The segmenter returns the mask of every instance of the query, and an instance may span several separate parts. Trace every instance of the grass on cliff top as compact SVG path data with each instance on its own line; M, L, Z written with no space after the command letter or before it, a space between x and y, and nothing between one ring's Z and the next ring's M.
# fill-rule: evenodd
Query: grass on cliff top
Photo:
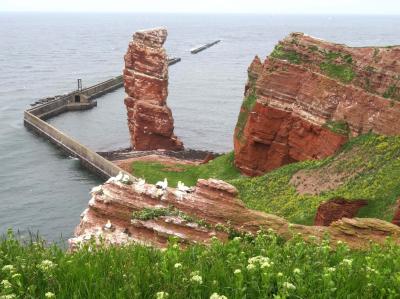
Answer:
M198 166L185 166L183 172L178 172L157 163L133 162L134 175L145 178L152 183L167 177L171 186L175 186L177 181L181 179L186 185L193 186L198 178L218 178L226 181L238 188L240 199L250 208L281 216L294 223L307 224L312 224L318 207L321 202L336 197L342 197L349 200L364 199L368 201L368 205L359 210L358 217L373 217L391 221L394 211L396 200L400 195L400 137L388 137L371 134L366 134L353 139L344 146L341 152L334 156L318 161L305 161L284 166L259 177L252 178L241 176L234 166L233 161L233 153L226 154L209 163ZM308 172L307 177L315 177L314 187L318 189L320 182L333 182L334 188L330 190L323 190L314 195L298 193L295 186L290 182L293 176L300 170Z
M127 246L115 247L97 246L91 243L74 253L66 252L55 245L47 246L41 241L22 243L11 234L0 240L0 299L24 298L63 298L67 299L94 298L182 299L191 298L197 299L286 298L398 298L400 286L400 247L388 241L384 246L373 245L370 249L363 251L354 251L341 244L334 251L330 250L328 240L321 245L308 244L296 237L286 242L271 232L229 241L223 244L215 240L210 246L192 245L182 251L172 240L167 250L163 251L145 246L132 244Z
M345 54L338 52L334 52L331 51L327 52L323 52L324 60L320 65L320 70L328 76L339 80L344 83L350 83L354 79L356 75L353 69L353 60L351 54Z
M301 63L301 59L300 54L294 51L290 50L286 50L283 46L278 44L270 55L270 57L276 58L277 59L286 60L294 64L299 64Z
M206 164L196 166L190 165L174 165L173 167L154 162L149 162L137 161L132 163L132 172L135 176L144 178L148 182L153 184L167 177L169 185L175 187L178 181L182 181L186 186L194 186L199 178L209 179L210 178L217 178L225 180L230 180L241 176L239 172L234 165L234 156L232 151L231 153L220 156L211 161Z

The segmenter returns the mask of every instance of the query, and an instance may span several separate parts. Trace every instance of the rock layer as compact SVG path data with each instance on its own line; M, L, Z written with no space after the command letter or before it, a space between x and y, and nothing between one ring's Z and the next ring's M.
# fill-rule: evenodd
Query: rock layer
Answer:
M237 190L231 185L218 179L198 180L194 193L185 193L169 187L164 193L152 185L137 181L127 184L112 180L98 188L94 189L88 208L81 214L81 221L75 232L76 236L70 240L70 247L73 249L90 240L98 241L102 240L109 244L122 244L134 242L160 247L166 247L169 237L174 236L178 238L183 247L191 243L201 243L208 244L214 236L222 240L228 240L229 232L244 233L255 233L261 229L266 230L271 229L287 240L300 233L306 241L322 241L328 233L333 245L339 240L347 243L352 248L364 248L370 246L370 241L384 243L387 236L392 236L396 242L400 242L400 228L393 224L377 219L344 218L334 222L329 227L319 226L307 226L290 224L282 218L260 212L247 209L237 197ZM167 212L160 216L150 216L149 210L163 208ZM139 212L147 209L145 218L133 217L133 212ZM111 226L105 224L110 220Z
M400 104L396 100L400 99L400 79L398 75L400 71L400 47L380 48L353 48L316 39L296 32L283 40L263 63L256 56L248 70L248 81L246 85L244 99L234 134L235 164L243 173L252 176L261 174L290 162L323 158L336 152L349 137L372 131L379 134L391 135L400 133L400 123L396 121L400 116Z
M356 200L348 201L344 199L340 198L335 198L321 204L318 208L314 221L314 225L324 226L328 226L335 221L344 218L351 218L356 217L358 210L369 203L365 200Z
M153 150L158 149L175 150L179 150L183 149L183 145L174 134L174 123L171 111L167 105L166 101L168 94L168 61L166 52L163 45L167 37L167 31L163 28L158 28L135 32L133 40L129 45L125 58L125 68L123 73L124 79L124 85L127 96L125 102L128 118L128 125L131 137L132 148L136 150Z

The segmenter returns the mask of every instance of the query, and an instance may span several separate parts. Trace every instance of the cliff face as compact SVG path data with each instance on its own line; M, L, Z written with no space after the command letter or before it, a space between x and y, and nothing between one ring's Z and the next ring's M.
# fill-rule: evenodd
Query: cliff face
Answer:
M182 192L173 188L168 188L164 191L142 181L136 181L123 183L113 178L103 185L94 189L88 208L81 214L81 221L75 232L75 238L69 239L71 250L92 239L99 242L100 238L108 244L123 244L129 242L137 242L160 247L165 247L169 238L173 236L178 238L183 246L189 243L209 243L213 236L225 241L232 231L244 233L255 233L261 229L265 230L272 229L285 239L289 239L299 233L308 241L315 237L316 242L324 239L325 234L329 234L332 245L340 240L348 243L351 248L364 248L370 245L370 240L380 243L385 242L387 236L391 236L399 243L400 228L393 224L377 219L352 219L344 218L332 223L328 227L316 226L291 225L283 218L247 209L237 197L237 190L231 185L222 181L213 179L205 180L199 179L195 188L191 193Z
M124 83L126 93L125 104L127 108L128 122L129 129L131 136L131 143L134 150L153 150L158 149L179 150L183 149L183 145L173 133L174 127L172 114L166 103L168 92L168 59L163 45L167 37L167 33L166 29L161 28L139 31L135 33L125 56Z
M243 102L234 135L235 159L236 166L245 174L253 176L261 174L290 162L323 158L336 152L349 137L372 131L381 134L392 135L400 133L400 123L396 121L400 116L400 77L400 47L375 48L354 48L327 42L295 32L279 43L263 64L256 55L248 70L248 80L245 90L245 98Z

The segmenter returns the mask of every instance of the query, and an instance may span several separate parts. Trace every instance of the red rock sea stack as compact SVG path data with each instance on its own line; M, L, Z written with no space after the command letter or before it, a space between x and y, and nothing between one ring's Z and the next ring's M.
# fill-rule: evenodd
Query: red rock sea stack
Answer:
M245 90L245 96L235 130L234 136L235 164L245 175L256 176L289 163L303 160L324 158L335 153L348 138L371 131L379 134L390 135L400 134L400 102L399 76L400 72L400 47L349 47L320 40L301 33L293 33L279 43L269 57L263 62L256 56L248 70L248 80Z
M138 31L133 35L133 40L129 45L125 58L125 68L123 73L125 90L127 95L125 99L125 104L127 109L128 123L131 139L132 148L135 150L155 150L159 149L174 150L183 150L183 144L174 134L174 122L171 111L166 102L168 94L168 61L166 52L163 45L167 37L167 30L163 28L151 29Z

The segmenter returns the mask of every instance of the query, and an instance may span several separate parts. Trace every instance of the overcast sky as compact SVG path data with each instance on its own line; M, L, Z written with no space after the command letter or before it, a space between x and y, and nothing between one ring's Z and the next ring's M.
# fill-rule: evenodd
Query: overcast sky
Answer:
M117 12L152 12L171 13L175 12L184 13L253 13L276 14L373 14L400 14L400 0L0 0L0 11L52 11Z

